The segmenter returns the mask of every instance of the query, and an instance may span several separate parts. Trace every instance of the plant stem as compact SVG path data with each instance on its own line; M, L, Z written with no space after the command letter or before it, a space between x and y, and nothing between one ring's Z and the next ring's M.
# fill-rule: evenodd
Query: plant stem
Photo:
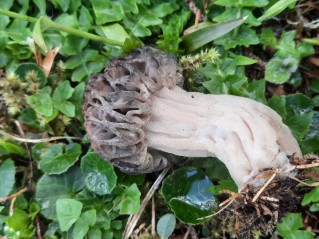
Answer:
M86 32L70 27L65 26L61 24L56 23L50 19L46 17L43 17L43 20L45 20L45 29L50 28L57 30L66 32L70 34L85 38L96 41L102 42L107 44L119 46L123 46L123 43L119 41L113 40L108 39L97 35ZM39 20L36 18L30 17L25 15L2 9L0 9L0 15L3 15L23 20L34 23Z

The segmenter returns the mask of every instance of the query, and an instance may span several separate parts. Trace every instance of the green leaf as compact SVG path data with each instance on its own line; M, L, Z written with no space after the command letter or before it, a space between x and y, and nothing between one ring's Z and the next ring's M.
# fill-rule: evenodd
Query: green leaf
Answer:
M85 88L85 83L83 82L79 84L74 88L74 92L71 98L69 99L71 103L75 106L75 117L82 122L83 120L82 108L83 96Z
M246 7L262 7L267 5L268 4L268 0L243 0L239 1L225 0L217 0L213 2L215 3L214 4L222 6L231 7L239 7L237 8Z
M208 178L200 169L192 168L182 168L175 171L163 181L162 189L162 193L164 197L165 202L169 205L178 219L185 223L196 224L204 222L211 219L207 218L202 218L211 214L218 207L218 203L213 193L207 192L207 189L211 187L212 185L211 181Z
M294 4L298 1L296 0L280 0L277 2L268 9L262 16L257 19L260 21L264 21L266 19L273 17L277 15L286 9L289 5Z
M79 22L79 26L81 30L88 30L91 26L93 22L93 20L92 16L91 16L89 11L86 7L82 5L80 10L78 22ZM76 1L79 2L81 1Z
M319 38L303 38L302 40L305 42L315 45L319 45Z
M75 223L74 225L73 236L74 239L83 239L88 232L90 227L91 227L95 224L96 220L96 211L95 209L91 209L91 210L84 212L80 217Z
M14 212L11 216L8 217L6 222L8 227L15 231L20 231L25 230L28 226L30 222L30 219L26 212L18 208L16 208L15 207Z
M13 160L9 159L5 159L0 166L0 178L2 179L0 185L0 198L4 198L8 196L13 188L15 181L15 168Z
M62 174L58 175L52 175L44 174L38 182L36 189L36 194L35 198L41 207L41 214L47 218L57 221L56 208L56 200L63 198L74 198L75 193L79 191L85 187L84 177L83 177L80 168L73 167L66 172Z
M23 63L19 64L19 65L15 72L23 81L26 81L26 77L27 73L32 71L36 73L40 84L40 87L44 87L45 86L47 82L47 78L42 68L40 68L37 64L29 62L25 63Z
M116 23L111 25L105 26L97 26L95 29L97 33L101 36L112 40L116 40L124 43L126 38L129 38L129 36L125 30L120 24Z
M8 141L3 138L0 138L0 156L10 154L16 154L21 156L25 156L27 155L27 151L21 146L19 144L13 143L12 143Z
M301 203L303 205L307 205L311 203L312 202L319 202L319 186L316 187L308 193L305 194L303 199Z
M240 18L238 19L222 23L214 24L210 24L212 25L202 28L198 29L198 30L184 36L183 39L183 43L186 51L189 52L193 51L210 42L216 39L217 38L222 36L242 24L245 20L245 18Z
M38 7L40 11L40 15L46 15L46 1L44 0L33 0L34 4Z
M292 232L297 230L303 226L301 214L297 213L289 213L286 217L282 218L281 223L277 224L277 230L281 236L285 237L291 233Z
M300 239L310 239L314 238L314 234L308 231L304 230L297 230L303 227L302 218L300 213L289 213L286 217L282 218L282 219L281 223L277 224L277 231L281 237L282 236L285 239L297 238Z
M39 121L38 122L37 116L35 110L31 108L27 108L22 111L18 118L19 122L32 128L40 130L42 128Z
M157 232L161 238L169 238L173 232L176 224L176 219L174 215L169 213L167 214L166 214L160 218L157 224Z
M32 32L32 37L35 42L40 48L41 49L46 53L48 52L48 49L42 35L42 29L41 24L44 18L45 17L40 17L35 24L35 25Z
M245 56L232 54L230 55L235 61L237 66L242 66L254 64L257 62L256 60Z
M110 194L116 185L117 177L112 166L106 161L102 159L99 155L94 152L90 152L81 158L81 168L85 178L86 187L91 191L95 192L99 195L103 195Z
M68 9L70 4L70 0L51 0L51 1L55 6L60 8L63 12L66 12Z
M219 195L219 191L224 190L228 190L233 192L237 192L238 190L237 186L233 180L219 180L218 183L218 185L214 185L208 189L207 188L207 192L211 192L217 195L218 193Z
M267 63L265 73L265 80L272 83L279 84L285 83L289 78L291 74L290 70L284 65L283 64L283 59L275 58L273 58Z
M254 16L252 12L252 10L246 8L244 9L232 7L227 7L223 13L213 18L213 20L219 23L228 21L233 20L239 17L246 16L247 16L245 23L252 26L256 26L260 25L261 22L257 20Z
M45 116L50 117L53 113L53 108L52 101L50 95L52 89L48 86L46 86L37 93L32 95L27 98L27 103L37 112Z
M34 220L37 215L40 211L41 209L39 204L35 202L32 202L29 208L29 212L30 214L31 220Z
M250 28L246 25L242 25L237 29L215 40L215 44L224 46L226 50L227 49L234 48L237 46L241 46L249 47L250 45L254 45L259 43L260 42L255 30L254 30Z
M135 183L130 186L131 187L126 188L124 192L114 200L114 202L115 206L118 202L120 204L116 207L120 209L120 215L128 214L132 214L137 213L140 207L140 198L141 194L136 184Z
M70 117L74 117L75 115L75 107L71 102L67 101L72 95L74 91L74 90L71 86L69 81L63 81L55 90L52 97L53 106L60 111Z
M47 150L42 149L42 152L40 156L41 160L39 162L39 168L44 172L50 174L60 174L68 170L78 159L81 153L81 145L76 143L72 143L65 146L62 144L55 144L46 149Z
M123 20L122 19L124 15L124 12L120 3L118 2L111 2L108 0L91 0L91 4L92 4L95 15L96 16L95 21L97 25L101 25L105 23L111 22Z
M73 224L79 219L83 205L82 203L76 200L72 199L58 199L56 202L56 207L57 217L61 231L68 231Z
M277 41L276 37L273 32L272 29L268 28L263 28L260 36L260 43L262 43L262 44L270 46L274 48L276 47Z

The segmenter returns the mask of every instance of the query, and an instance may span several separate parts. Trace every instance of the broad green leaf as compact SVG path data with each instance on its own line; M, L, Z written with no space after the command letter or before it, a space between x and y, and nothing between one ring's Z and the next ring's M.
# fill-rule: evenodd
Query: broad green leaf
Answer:
M116 23L106 26L97 26L95 29L96 31L99 35L112 40L116 40L124 43L125 39L128 38L129 38L129 36L125 30L120 24Z
M90 152L81 158L81 167L83 174L85 178L86 187L91 191L95 192L99 195L103 195L110 194L116 185L117 177L112 166L106 161L102 159L99 155L94 152Z
M208 218L202 218L209 215L215 211L218 205L217 199L215 197L213 193L207 192L207 189L211 187L212 185L211 181L208 178L200 169L192 168L182 168L175 171L163 181L162 189L162 193L164 197L165 202L169 205L176 216L180 220L185 223L196 224L204 222L210 219Z
M7 218L7 222L6 222L8 227L17 232L17 231L21 231L26 229L28 226L30 222L30 219L26 212L18 208L15 208L13 214Z
M166 214L160 218L157 224L157 232L162 239L167 238L169 238L173 232L176 224L176 219L174 215L169 213L167 214Z
M8 25L10 21L9 17L1 15L0 16L0 29L5 29L7 25ZM12 6L14 2L14 0L9 0L7 1L1 1L0 4L0 8L2 9L9 10Z
M139 12L137 4L135 0L122 0L120 1L123 8L124 12L131 12L135 14L139 14L137 13Z
M19 65L15 72L23 81L26 81L26 77L27 73L32 71L36 73L40 84L40 87L44 87L45 86L47 82L47 78L42 68L40 68L37 64L29 62L25 63L23 63L19 64Z
M62 144L55 144L46 149L47 150L42 149L42 152L40 156L39 167L42 171L48 174L60 174L66 171L72 166L74 165L81 153L81 145L76 143L72 143L65 146Z
M303 205L307 205L311 203L312 202L319 202L319 186L317 186L308 193L305 194L303 199L301 203Z
M73 231L73 235L74 239L83 239L88 232L90 227L91 227L95 224L96 220L96 212L95 208L90 210L83 213L82 214L79 219L75 222Z
M114 200L114 202L115 206L118 202L120 204L116 207L120 209L120 215L128 214L132 214L137 213L140 207L140 198L141 194L136 184L134 183L129 187L125 189L124 193L119 196Z
M91 0L91 4L92 4L95 15L95 21L97 25L101 25L105 23L111 22L118 21L122 20L124 13L123 9L120 3L118 2L111 2L108 0Z
M4 198L8 196L13 188L15 181L15 168L13 160L9 159L5 159L0 166L0 180L1 178L0 185L0 198Z
M183 43L186 51L189 52L193 51L210 42L221 36L225 35L227 33L240 25L244 22L246 18L240 18L238 19L222 23L215 24L211 24L210 26L202 28L198 30L184 36L183 39Z
M291 74L291 73L287 67L283 64L283 59L275 58L273 58L267 63L265 73L265 80L272 83L279 84L285 83L289 78Z
M37 93L32 95L27 98L27 103L37 112L45 116L50 117L53 113L53 108L52 101L50 95L52 89L48 86L47 86L43 88Z
M297 0L280 0L277 2L268 9L262 16L258 18L259 21L263 21L269 18L273 17L277 15L286 9L288 6L297 2Z
M56 205L57 219L58 220L61 231L68 231L73 224L79 219L83 205L82 203L76 200L72 199L64 198L66 199L59 199L56 201Z
M72 167L66 172L62 174L58 175L52 175L44 174L38 182L36 189L36 193L35 197L36 201L40 204L41 208L41 214L47 218L53 220L57 221L56 208L56 200L63 198L74 198L75 193L79 191L85 187L84 178L82 175L80 168Z
M297 230L303 226L301 215L302 214L296 213L289 213L286 217L282 218L281 223L277 224L277 231L278 231L280 235L284 237Z
M297 44L297 45L296 49L298 53L300 58L302 58L315 54L315 50L313 46L311 44L307 43L301 43Z
M250 28L246 25L243 25L238 28L238 30L236 29L219 38L214 41L214 43L218 45L222 45L226 49L234 48L237 46L242 46L249 47L250 45L254 45L259 44L260 41L256 33L256 31Z
M40 17L35 24L34 29L33 27L32 37L35 42L41 49L42 50L46 53L48 52L48 49L42 35L42 31L41 22L43 21L44 17Z

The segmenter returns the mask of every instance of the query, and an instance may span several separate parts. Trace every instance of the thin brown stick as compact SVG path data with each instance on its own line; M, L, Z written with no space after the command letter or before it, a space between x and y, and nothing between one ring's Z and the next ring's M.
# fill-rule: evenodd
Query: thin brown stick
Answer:
M183 238L183 239L187 239L190 233L191 229L191 228L189 225L188 228Z
M115 204L108 210L108 214L109 213L117 206L127 197L126 195L124 196Z
M20 142L31 143L35 143L48 142L57 140L66 139L82 140L81 138L77 137L68 137L60 136L47 138L39 139L29 139L23 138L13 135L10 134L2 130L0 130L0 134L12 139Z
M132 217L130 217L126 225L123 236L123 239L129 239L129 238L133 231L146 206L149 201L167 173L169 171L170 167L168 167L163 170L154 183L146 195L141 204L140 210Z
M36 227L37 237L38 239L42 239L41 231L40 222L40 217L38 216L36 216Z
M252 201L253 202L254 202L258 199L261 194L265 189L272 181L275 177L277 173L278 172L274 172L273 174L267 181L263 186L257 193L254 197Z
M290 175L285 175L288 177L304 185L311 187L315 187L319 185L319 182L314 183L310 184L307 183L302 181L295 177Z
M24 188L15 193L4 198L0 198L0 201L1 203L11 199L13 199L19 196L25 192L28 191L28 187L24 187Z
M154 194L152 197L152 215L151 226L152 224L151 230L151 234L154 235L156 234L155 225L155 213L156 213L155 209L155 205Z

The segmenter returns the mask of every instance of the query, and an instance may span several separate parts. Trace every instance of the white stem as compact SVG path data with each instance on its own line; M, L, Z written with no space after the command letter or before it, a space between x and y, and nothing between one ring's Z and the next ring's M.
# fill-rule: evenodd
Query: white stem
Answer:
M176 87L172 89L164 88L152 96L151 119L147 124L146 136L149 147L177 155L191 157L216 157L225 164L237 185L241 189L249 179L258 174L263 168L285 168L289 163L286 155L296 154L297 156L301 155L300 149L289 128L283 124L279 115L267 106L246 98L227 95L209 95L193 92L188 92Z

